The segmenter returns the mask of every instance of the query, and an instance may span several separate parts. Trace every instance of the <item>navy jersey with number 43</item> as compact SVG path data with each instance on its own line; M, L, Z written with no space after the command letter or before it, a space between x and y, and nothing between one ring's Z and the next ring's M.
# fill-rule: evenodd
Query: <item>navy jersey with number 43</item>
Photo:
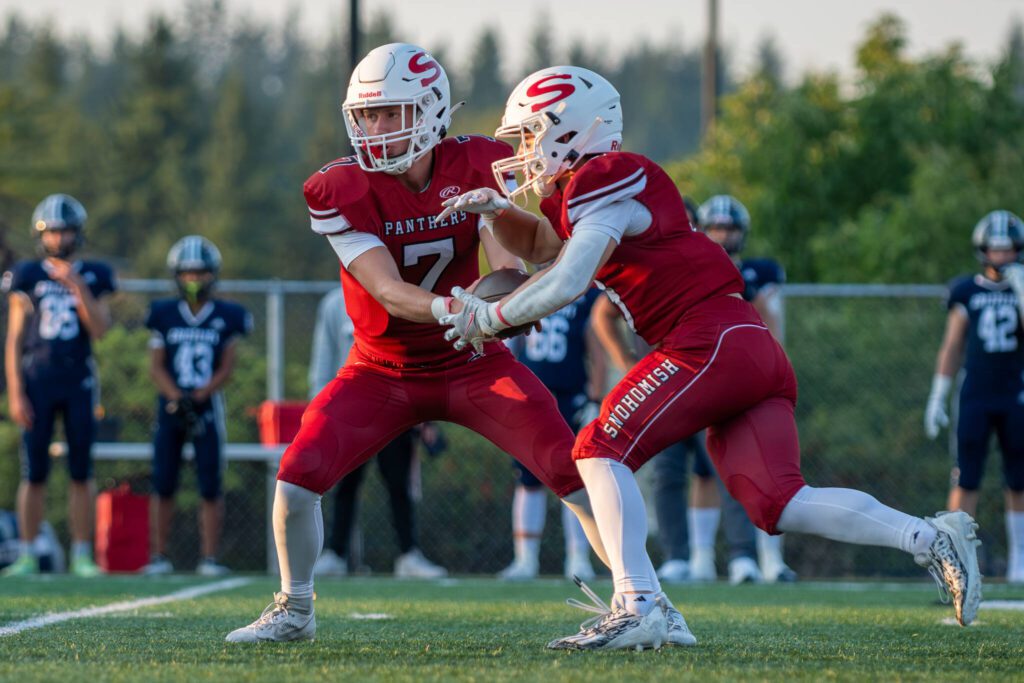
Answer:
M969 318L964 368L966 373L964 393L1007 394L1017 395L1024 387L1024 331L1021 326L1017 297L1006 281L994 282L979 275L960 277L951 284L948 308L961 307Z
M542 329L525 337L525 343L519 360L535 373L545 386L554 393L563 394L585 393L587 378L585 363L585 339L587 325L594 302L600 294L599 290L593 288L582 297L542 319Z
M150 342L151 348L165 348L165 367L180 389L189 390L205 387L210 381L214 372L219 368L224 350L235 336L249 334L253 326L251 314L239 304L216 299L206 302L198 313L193 315L186 302L180 299L155 300L150 306L145 325L154 332Z
M17 264L3 279L3 292L22 292L29 297L33 310L25 332L23 352L23 369L28 376L37 376L51 372L66 373L89 372L87 362L91 356L91 346L89 334L80 320L74 295L59 282L52 279L45 261L26 261ZM73 265L95 298L114 291L117 287L113 271L105 263L90 261L76 261Z

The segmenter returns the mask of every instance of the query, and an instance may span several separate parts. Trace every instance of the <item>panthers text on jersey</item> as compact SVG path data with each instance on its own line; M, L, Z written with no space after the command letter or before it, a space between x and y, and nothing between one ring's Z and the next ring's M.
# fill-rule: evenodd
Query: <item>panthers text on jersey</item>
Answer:
M682 199L674 183L658 165L640 154L613 152L588 161L562 191L557 191L541 203L541 209L561 238L568 239L581 213L630 199L636 200L648 209L652 217L651 225L639 235L623 237L607 262L597 272L595 281L620 308L627 322L648 344L656 345L675 327L686 311L701 301L717 296L743 292L744 286L738 271L723 249L690 225Z
M46 260L19 262L4 278L3 286L4 292L22 292L30 298L33 311L26 330L23 345L23 370L29 378L56 374L77 378L89 374L88 360L91 356L91 345L89 333L80 322L75 296L59 282L51 278ZM73 265L95 298L116 291L117 285L113 270L106 263L91 261L75 261Z
M744 299L752 302L762 290L768 287L782 285L785 281L785 274L781 265L775 260L765 258L742 259L736 264L745 282L745 288L742 294Z
M150 343L151 348L165 348L165 368L180 389L187 391L206 387L220 365L224 350L235 337L249 334L253 328L252 316L245 308L236 303L215 299L206 302L197 313L193 314L185 301L181 299L166 299L152 302L144 325L153 332Z
M967 315L969 322L966 344L964 367L966 374L963 389L964 394L1015 395L1024 390L1024 332L1018 313L1019 309L1016 295L1006 281L994 282L979 274L955 279L951 286L948 302L949 308L960 307Z
M479 277L479 216L460 211L439 222L435 217L443 211L442 202L479 186L496 187L490 164L511 154L510 146L483 136L460 136L444 140L434 148L434 163L428 188L418 193L411 192L390 174L363 171L352 157L341 158L321 168L306 181L304 191L314 232L335 236L353 230L374 235L388 248L404 281L441 295L448 295L454 286L467 286ZM435 366L470 356L470 350L457 351L443 337L444 330L435 323L417 323L391 316L342 266L341 275L346 307L353 322L356 346L364 356L400 366Z

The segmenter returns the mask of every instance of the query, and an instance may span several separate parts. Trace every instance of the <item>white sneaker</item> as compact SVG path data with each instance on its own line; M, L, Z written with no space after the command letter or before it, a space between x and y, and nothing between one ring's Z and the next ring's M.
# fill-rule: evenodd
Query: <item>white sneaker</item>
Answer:
M575 581L594 604L589 605L573 599L566 600L569 605L597 614L581 624L579 633L552 641L546 646L550 649L590 650L605 649L660 649L667 640L667 623L664 611L659 604L655 604L649 613L644 616L634 615L619 607L612 610L582 581Z
M589 557L580 555L567 555L564 565L564 577L571 580L577 577L583 581L592 581L595 577L595 573Z
M972 517L964 512L938 512L934 518L924 518L939 532L927 552L916 554L914 559L921 567L926 567L936 581L945 602L952 598L957 620L963 626L967 626L975 619L981 600L982 577L977 563L977 547L981 545L976 533L978 526Z
M514 560L510 565L497 574L498 578L504 581L530 581L538 577L539 568L537 560Z
M688 627L682 615L663 592L656 596L656 602L659 608L663 610L666 619L667 633L666 645L687 646L693 646L697 644L697 640Z
M779 563L772 561L760 562L760 570L764 580L767 583L792 583L798 581L798 576L796 572L784 563Z
M448 573L446 569L429 561L418 548L414 548L396 559L394 571L396 578L438 579L446 577Z
M332 550L326 549L323 550L314 567L314 575L320 577L344 577L348 574L347 560L339 556Z
M216 577L228 575L232 571L227 567L217 562L212 558L207 557L201 560L196 569L197 574L204 577Z
M281 642L304 640L314 641L316 626L314 613L311 607L310 614L300 614L288 607L288 596L284 593L274 593L274 602L266 607L258 619L248 626L233 631L226 636L226 641L236 643L251 643L268 641Z
M171 574L174 570L173 566L166 556L154 554L151 558L150 562L142 568L142 574L148 576L155 576Z
M712 582L717 580L717 571L715 566L714 555L713 551L705 551L698 549L691 550L690 571L690 580L696 582Z
M666 583L684 583L690 581L690 564L687 560L677 559L673 559L665 562L657 571L657 575L660 580Z
M729 584L735 586L746 583L761 583L763 580L760 570L756 562L752 558L746 557L737 557L729 562Z

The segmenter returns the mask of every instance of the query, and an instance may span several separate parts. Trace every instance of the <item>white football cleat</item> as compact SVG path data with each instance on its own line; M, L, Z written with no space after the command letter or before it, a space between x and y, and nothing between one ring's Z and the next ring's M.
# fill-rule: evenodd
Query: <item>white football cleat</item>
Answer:
M763 580L760 570L755 560L749 557L738 557L731 560L729 564L729 579L730 585L735 586L746 583L761 583Z
M939 587L940 594L947 603L951 595L957 619L961 626L967 626L975 619L981 600L981 587L982 579L977 560L977 548L981 543L976 534L978 525L970 515L962 511L950 512L938 512L934 518L924 518L939 532L927 551L914 556L919 565L928 569Z
M235 643L280 642L314 640L316 628L315 616L312 607L309 614L301 614L288 607L288 595L280 592L274 594L274 602L264 609L260 617L251 624L231 632L226 637L225 641Z
M584 555L575 555L569 554L566 558L564 565L564 577L571 580L577 577L584 581L589 581L595 579L595 572L589 558Z
M142 574L148 576L156 576L167 575L173 573L174 569L172 564L166 556L154 554L151 558L150 562L142 568Z
M660 649L668 640L668 628L665 613L659 604L655 604L648 614L641 617L618 607L612 610L578 577L574 580L594 604L590 605L574 599L567 600L567 604L597 614L581 624L579 633L548 642L547 649L591 650L604 649Z
M347 562L345 558L339 556L332 549L323 550L314 567L314 575L318 577L345 577L348 572Z
M657 605L664 613L666 619L667 631L666 645L671 645L688 647L697 645L697 640L690 630L682 615L663 592L656 596Z
M196 572L199 576L208 577L216 577L225 576L231 573L231 570L226 566L217 562L211 558L203 558L197 566Z
M510 565L498 573L497 577L501 580L506 581L530 581L537 578L539 570L538 561L520 560L514 560Z
M713 582L717 580L717 572L714 557L714 550L691 549L690 570L690 580L696 582Z
M446 569L429 561L418 548L414 548L396 558L394 573L396 578L437 579L446 577L448 573Z
M687 560L677 559L672 559L663 563L657 572L659 580L666 583L684 583L690 581L690 564Z

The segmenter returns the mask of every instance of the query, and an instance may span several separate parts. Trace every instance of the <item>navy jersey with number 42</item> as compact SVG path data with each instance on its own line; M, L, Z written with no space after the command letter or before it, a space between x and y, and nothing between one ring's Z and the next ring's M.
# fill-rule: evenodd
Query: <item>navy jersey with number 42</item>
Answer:
M63 373L89 372L87 362L91 356L90 334L81 323L78 313L75 296L59 282L52 279L45 261L26 261L17 264L3 279L3 292L21 292L29 296L33 311L25 332L23 352L23 369L29 377L52 372ZM98 298L116 290L117 286L113 270L105 263L90 261L75 261L73 267L83 279L94 297Z
M525 337L525 344L519 360L535 373L550 391L559 394L575 394L585 392L587 377L584 357L586 328L594 302L601 292L593 287L587 294L541 320L542 329Z
M180 299L155 300L151 305L146 320L146 327L153 331L150 347L166 349L165 367L180 389L187 390L202 388L209 384L214 372L219 368L224 350L235 336L249 334L253 326L251 314L239 304L216 299L206 302L198 313L193 315L186 302Z
M1017 395L1024 387L1024 331L1021 326L1017 297L1006 281L994 282L980 275L960 277L952 283L948 303L949 308L962 307L969 319L964 368L966 373L964 393L1007 394Z

